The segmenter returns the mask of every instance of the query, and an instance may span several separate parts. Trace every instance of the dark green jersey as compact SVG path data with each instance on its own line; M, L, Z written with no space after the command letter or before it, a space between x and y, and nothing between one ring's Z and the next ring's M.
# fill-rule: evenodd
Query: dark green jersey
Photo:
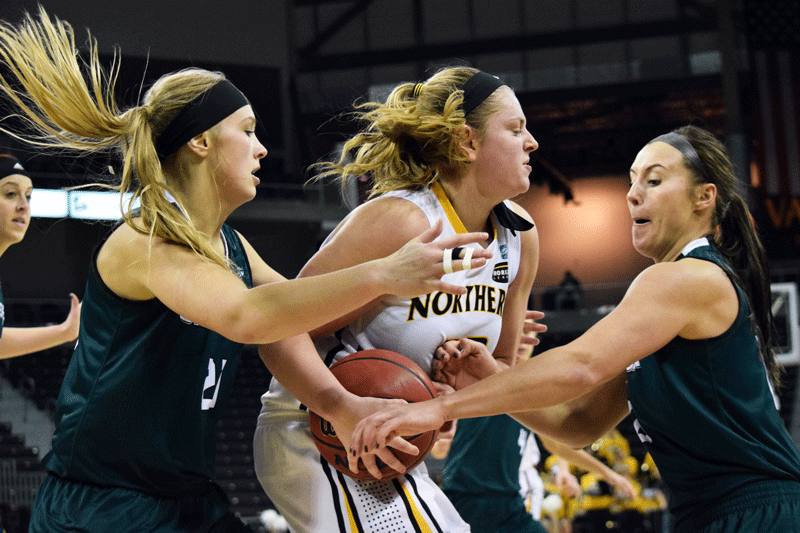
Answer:
M800 482L800 453L788 433L776 408L752 327L749 308L744 292L732 278L739 302L738 315L731 327L718 337L701 340L689 340L677 337L663 348L628 368L628 394L640 438L645 442L666 485L670 509L679 521L684 516L707 513L725 506L726 497L738 493L755 483L784 480ZM710 261L729 271L724 258L705 240L698 240L684 248L684 256Z
M496 416L464 419L458 421L456 433L450 447L442 473L443 479L442 488L446 493L453 492L483 494L488 492L507 495L515 498L520 496L519 469L522 455L530 431L505 414Z
M227 398L240 360L242 345L190 322L169 309L158 300L134 301L119 297L104 284L97 272L97 250L92 260L83 302L79 338L58 397L53 448L46 460L47 469L64 478L106 486L124 487L160 496L184 495L206 490L214 472L216 425ZM250 268L241 240L231 228L223 226L222 235L228 257L237 266L237 273L247 287L252 287Z
M0 339L2 336L2 331L4 324L5 317L4 302L1 285L0 287Z

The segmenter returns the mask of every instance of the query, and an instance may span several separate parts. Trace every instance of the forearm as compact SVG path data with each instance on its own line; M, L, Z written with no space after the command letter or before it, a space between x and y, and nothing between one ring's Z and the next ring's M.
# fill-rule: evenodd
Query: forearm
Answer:
M540 435L543 444L546 449L569 463L578 467L584 470L595 474L604 480L608 481L614 473L609 467L587 452L582 449L575 449L563 443L544 438Z
M580 448L590 444L616 426L628 414L627 397L625 390L625 374L620 375L581 397L560 405L511 415L520 423L542 435L574 448Z
M586 356L571 352L567 346L550 350L530 360L521 362L512 368L497 373L452 394L439 398L441 412L446 420L472 417L489 416L505 413L516 414L561 404L584 394L599 384L586 370Z
M387 287L372 267L372 262L319 276L274 282L258 286L244 293L241 300L231 303L234 328L240 331L234 334L240 342L251 344L266 344L313 330L369 303L387 292Z
M4 327L0 339L0 359L15 357L44 350L74 340L74 336L64 324L59 324L48 326L24 328Z
M326 366L316 351L308 335L304 334L259 346L259 355L274 377L297 399L312 411L329 420L338 417L345 400L351 395L340 384Z

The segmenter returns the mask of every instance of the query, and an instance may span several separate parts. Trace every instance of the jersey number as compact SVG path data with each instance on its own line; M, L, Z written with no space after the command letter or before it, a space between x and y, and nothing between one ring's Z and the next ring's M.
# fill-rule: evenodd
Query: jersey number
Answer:
M221 381L222 373L228 360L223 359L219 372L217 372L215 360L209 358L208 370L208 374L205 380L204 385L203 394L201 400L201 410L208 410L214 408L217 398Z

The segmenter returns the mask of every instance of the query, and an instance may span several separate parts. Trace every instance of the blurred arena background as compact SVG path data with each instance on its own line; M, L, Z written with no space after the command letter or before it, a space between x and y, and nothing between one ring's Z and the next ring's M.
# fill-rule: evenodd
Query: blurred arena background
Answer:
M81 39L89 27L109 64L116 46L123 60L116 95L121 106L137 102L141 89L164 73L191 65L222 70L251 100L260 121L259 135L270 151L262 163L257 198L234 213L228 223L243 233L271 266L293 278L326 235L364 195L357 186L343 200L337 184L309 183L308 165L331 155L356 126L340 117L356 100L379 97L398 82L423 80L440 67L464 63L498 75L516 90L540 148L532 157L531 189L517 200L530 211L539 229L542 257L530 307L545 311L548 328L541 349L573 339L615 306L633 278L648 264L631 246L626 198L629 166L641 146L655 136L694 121L724 138L770 258L780 357L786 368L785 387L780 391L781 413L794 439L800 444L800 417L797 283L800 277L800 9L797 0L563 0L385 0L155 1L41 0L49 13L72 23ZM0 262L7 325L24 326L63 320L68 308L68 292L82 295L91 251L115 218L93 210L102 199L65 193L62 188L113 179L113 160L37 153L9 138L0 138L0 145L23 161L34 180L34 217L24 241L8 250ZM43 474L40 461L49 448L54 403L72 347L66 346L0 363L0 524L9 533L27 530L27 513ZM218 478L241 516L268 531L260 514L272 506L256 481L252 465L252 435L260 402L270 377L253 350L239 371L237 393L218 434ZM13 23L38 7L34 0L2 0L0 19ZM626 420L619 426L640 466L644 452ZM634 530L610 519L585 526L584 532ZM42 207L49 191L56 199L52 213ZM653 519L643 530L660 531Z

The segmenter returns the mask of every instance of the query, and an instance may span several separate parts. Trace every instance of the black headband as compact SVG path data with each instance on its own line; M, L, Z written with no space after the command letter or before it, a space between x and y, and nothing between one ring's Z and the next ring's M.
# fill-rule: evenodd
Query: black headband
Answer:
M694 147L685 136L676 132L671 132L657 137L650 141L648 144L655 142L662 142L667 144L678 150L704 178L706 182L711 182L710 177L702 160Z
M6 154L0 154L0 180L11 175L22 175L28 177L30 177L19 161L13 156Z
M499 78L479 70L462 85L461 89L464 93L462 107L465 117L478 106L496 90L505 84Z
M161 160L178 150L183 145L197 135L206 131L241 108L250 104L247 99L229 80L223 80L185 105L173 120L169 123L156 142L156 150Z

